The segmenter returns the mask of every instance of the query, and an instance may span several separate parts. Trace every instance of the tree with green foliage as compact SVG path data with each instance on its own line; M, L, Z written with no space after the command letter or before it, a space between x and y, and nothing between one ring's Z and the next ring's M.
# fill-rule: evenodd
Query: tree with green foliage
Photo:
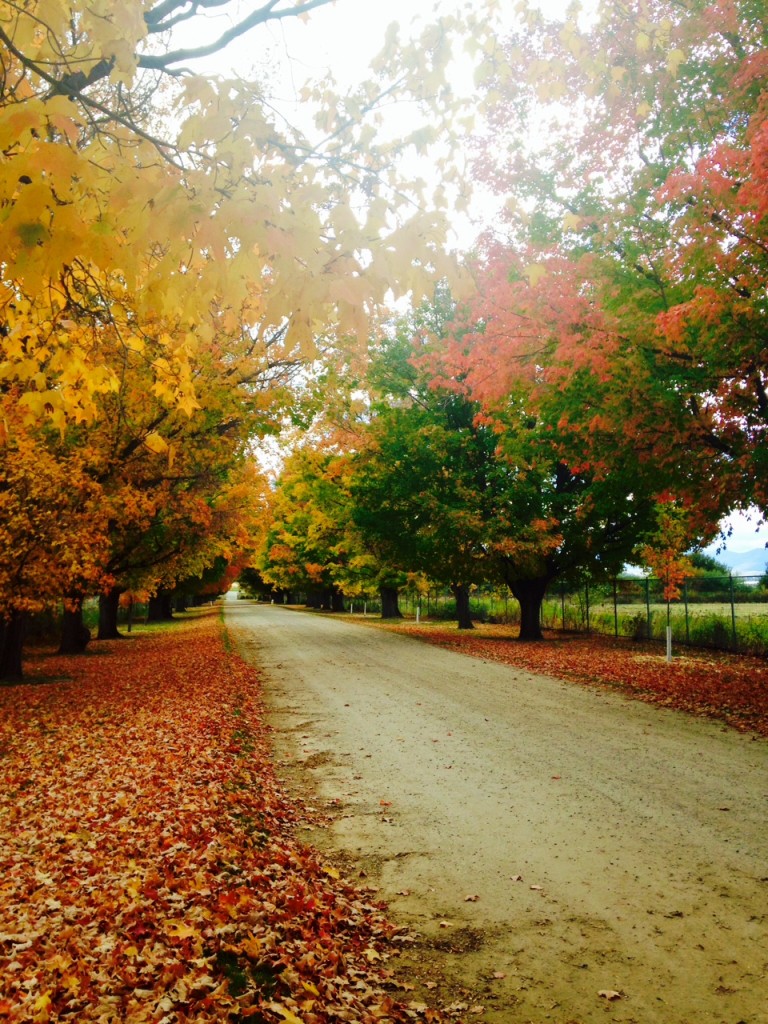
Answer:
M451 305L444 295L433 304L402 320L393 335L382 338L373 354L366 381L370 397L370 416L359 449L350 457L347 477L352 517L365 543L385 562L398 567L402 573L418 573L439 584L449 586L455 598L459 628L472 628L469 601L471 587L486 580L490 572L489 556L493 534L502 519L494 504L498 489L493 479L500 469L495 458L496 439L491 429L476 420L477 407L461 394L436 384L427 370L416 365L429 351L431 331L441 332Z
M483 367L474 363L475 352L488 352L482 345L484 325L472 319L473 307L456 310L444 295L436 303L404 320L393 336L381 341L368 376L373 399L364 441L349 462L349 486L353 516L365 539L374 539L398 566L453 588L461 627L469 627L469 587L489 581L505 583L521 606L520 639L541 639L540 610L547 587L557 579L576 583L585 577L600 578L621 571L645 525L653 518L654 502L649 484L636 474L585 465L561 421L574 392L565 396L561 388L537 388L535 402L529 380L508 381L507 391L492 403L474 381L485 373L496 373L493 354Z

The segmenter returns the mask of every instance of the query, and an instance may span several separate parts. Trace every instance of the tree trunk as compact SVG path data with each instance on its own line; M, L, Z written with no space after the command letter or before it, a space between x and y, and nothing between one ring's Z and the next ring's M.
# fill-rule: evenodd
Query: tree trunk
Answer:
M474 627L471 617L470 608L470 590L468 585L464 584L451 585L451 590L455 599L456 605L456 616L459 629L473 629Z
M508 583L513 596L519 601L521 614L519 640L534 641L543 640L543 634L541 628L541 608L550 578L544 577L531 580L518 580Z
M123 638L118 629L118 614L121 589L113 586L106 594L99 594L99 615L97 640L105 640Z
M337 588L333 588L330 597L330 609L334 612L345 612L345 606L344 595Z
M156 622L171 621L173 618L171 597L170 592L161 592L149 598L147 610L147 622Z
M399 608L399 593L397 588L393 586L380 586L379 591L381 606L381 619L402 619L403 615Z
M15 682L21 681L23 677L22 656L25 621L25 616L23 612L13 610L7 619L0 616L0 685Z
M306 607L313 609L322 609L322 593L315 591L313 591L308 594L306 600Z
M64 609L61 626L61 640L58 654L81 654L92 638L90 631L83 622L82 595L68 595L68 600L73 610Z

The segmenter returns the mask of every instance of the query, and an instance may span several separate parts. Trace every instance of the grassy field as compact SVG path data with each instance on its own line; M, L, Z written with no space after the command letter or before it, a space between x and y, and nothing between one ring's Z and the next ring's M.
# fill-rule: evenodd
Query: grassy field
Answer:
M674 602L669 608L674 642L703 648L734 651L768 657L768 602L737 600L732 607L729 601L689 602L687 609L683 602ZM649 626L649 609L644 602L618 604L616 613L612 602L604 600L588 606L583 598L553 596L545 600L542 610L542 624L547 629L597 633L641 640L647 639L662 640L666 637L667 603L655 601L650 602L650 631ZM514 624L519 621L518 605L514 599L492 594L475 596L470 603L476 621ZM425 619L450 620L456 612L452 599L442 597L428 604L422 599L420 618ZM414 615L415 608L406 604L405 611Z

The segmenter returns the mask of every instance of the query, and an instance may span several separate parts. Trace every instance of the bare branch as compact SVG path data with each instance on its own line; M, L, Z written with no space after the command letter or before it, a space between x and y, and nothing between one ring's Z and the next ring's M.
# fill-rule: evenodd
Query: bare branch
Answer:
M256 10L226 31L216 40L204 46L181 49L160 55L146 55L139 58L138 64L141 68L169 71L172 65L208 56L222 50L234 40L258 25L303 15L314 9L330 4L335 0L306 0L291 7L280 10L276 8L280 0L272 0ZM202 0L194 7L207 8L221 5L221 0ZM156 28L149 29L154 33L163 30L161 24ZM171 0L167 0L161 7L167 7ZM175 1L171 7L179 5Z

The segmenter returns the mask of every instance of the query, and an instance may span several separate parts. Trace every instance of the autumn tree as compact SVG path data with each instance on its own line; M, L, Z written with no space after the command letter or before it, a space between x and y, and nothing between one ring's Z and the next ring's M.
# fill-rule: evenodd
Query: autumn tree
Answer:
M258 565L263 580L286 592L306 594L308 605L336 611L344 608L341 580L349 554L345 530L345 501L343 491L339 488L334 454L319 447L304 445L290 454L281 472L271 504L271 514Z
M445 78L452 54L451 38L474 27L448 18L405 46L393 30L367 81L344 96L335 96L330 81L307 87L303 99L318 121L311 137L274 113L262 83L241 78L223 80L192 73L189 65L260 25L306 14L331 0L261 4L239 18L232 4L233 28L197 47L174 47L174 31L210 39L209 6L169 0L148 4L133 0L114 8L73 0L52 0L44 5L0 4L0 42L4 43L0 122L4 196L3 380L22 387L21 405L29 419L49 418L55 425L95 418L94 396L115 388L120 374L93 339L107 325L127 347L139 344L149 321L163 351L152 361L156 385L185 409L195 401L192 379L197 355L218 336L244 326L273 330L289 322L293 339L311 354L318 333L335 330L365 333L367 315L388 293L422 289L436 266L442 266L440 215L424 212L424 182L398 174L393 161L400 150L423 152L439 127L449 133L457 105ZM406 137L375 141L381 98L429 108L430 130L418 123Z
M430 342L429 325L439 331L446 315L439 303L404 319L391 336L382 338L372 358L367 380L371 395L370 418L362 443L350 459L346 482L351 496L351 514L367 546L383 561L406 573L420 573L451 590L455 598L459 628L472 628L469 601L471 588L489 577L488 552L493 531L500 523L493 504L496 493L489 479L498 471L493 455L496 443L493 433L475 420L477 409L465 397L445 388L433 387L430 373L419 370L413 362Z
M200 407L187 415L153 394L145 361L133 354L124 366L120 390L101 399L102 412L97 423L80 429L100 455L98 474L107 493L110 529L110 552L106 567L114 583L102 601L103 614L99 632L102 637L115 636L117 603L121 591L171 591L177 580L198 575L215 559L226 555L243 564L257 542L259 517L263 514L265 481L253 463L251 440L277 430L281 413L293 404L292 380L300 362L286 346L286 331L263 338L246 333L225 345L214 344L199 364L194 383Z
M683 4L661 1L629 8L605 2L586 12L574 4L561 21L528 8L524 29L508 38L482 70L496 100L487 141L479 151L477 171L505 202L506 225L498 240L511 248L537 302L524 297L508 345L498 331L496 357L511 367L520 337L560 331L555 359L563 372L588 367L607 383L600 410L570 411L571 426L579 424L585 451L590 450L596 413L613 422L623 459L649 460L664 470L669 489L695 502L702 530L731 508L753 502L766 509L767 372L763 291L766 255L766 101L763 87L767 30L761 4L688 0Z
M19 425L11 440L0 446L0 681L19 679L22 674L22 647L25 616L63 598L70 604L80 592L98 588L104 580L104 565L108 549L108 530L101 489L91 477L79 451L63 458L51 453L49 447Z
M197 61L261 25L306 15L329 0L260 4L243 14L230 4L231 27L220 35L210 33L210 3L189 5L185 0L131 1L115 7L76 0L51 0L45 4L0 3L0 128L3 246L0 304L0 438L7 461L6 487L23 486L12 464L25 437L58 463L62 480L73 465L84 474L92 503L101 493L106 504L92 513L108 525L113 563L98 570L116 579L140 568L121 554L147 543L166 568L151 581L161 587L169 575L196 571L164 542L172 534L189 556L190 540L209 528L222 488L192 495L184 483L181 449L204 446L205 428L220 467L263 431L277 389L265 388L246 416L235 415L237 442L221 451L232 424L220 407L207 425L202 403L210 360L217 364L219 388L242 388L253 369L251 344L260 351L268 339L287 337L291 351L308 360L343 333L366 335L368 315L391 293L420 292L437 270L448 269L441 245L444 222L417 175L411 179L395 165L400 152L423 153L458 111L446 78L455 40L474 27L453 17L428 28L406 45L393 29L366 82L338 96L329 80L307 85L302 98L316 124L301 131L276 112L263 82L193 73ZM412 131L378 136L384 98L427 114L429 129L412 117ZM92 535L88 515L67 518L69 551L77 552ZM98 574L78 571L59 583L64 596ZM39 562L56 558L54 537L39 533ZM33 521L57 514L38 489ZM178 43L180 29L205 42L192 48ZM8 502L20 509L24 496L8 494ZM1 552L13 575L14 551ZM53 599L49 591L20 600ZM478 39L490 38L480 23ZM170 473L157 473L162 459Z
M430 381L430 394L446 394L465 411L469 421L459 425L455 443L462 445L472 436L479 445L464 470L466 508L478 517L477 551L481 554L483 579L505 582L520 605L520 639L541 639L540 610L547 589L554 580L575 583L587 578L606 578L620 571L632 552L641 531L653 521L658 473L615 463L616 436L608 423L593 412L593 458L586 457L579 432L570 426L572 409L582 416L600 405L600 382L590 370L563 372L550 358L560 339L560 330L543 331L529 315L523 300L531 295L531 281L504 262L505 249L496 262L488 259L481 267L476 295L453 310L453 320L442 324L442 334L412 357L416 370ZM499 349L506 351L508 362L499 358Z

